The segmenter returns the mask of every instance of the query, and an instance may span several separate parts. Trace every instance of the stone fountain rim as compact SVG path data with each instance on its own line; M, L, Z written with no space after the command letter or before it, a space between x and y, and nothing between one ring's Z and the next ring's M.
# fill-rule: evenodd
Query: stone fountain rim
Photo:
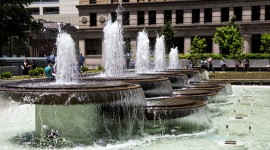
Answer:
M186 97L191 96L195 96L193 95L198 96L213 96L217 94L215 91L211 91L206 89L201 89L191 88L189 89L181 89L175 90L173 94L175 95L188 96ZM205 93L189 93L191 94L187 93L177 93L177 91L181 92L179 91L185 91L183 90L191 91L189 90L193 91L192 90L196 91L194 90L203 92Z
M91 80L102 81L121 81L126 83L126 82L130 83L135 82L148 82L161 81L165 81L169 79L165 77L156 77L141 79L136 79L120 78L122 77L116 78L118 77L112 78L106 78L102 77L98 78L94 77L95 78L82 78L82 80L88 80L93 81Z
M26 87L21 87L11 86L7 87L6 85L22 83L26 83L22 81L23 82L21 82L2 84L0 88L0 91L7 92L43 92L47 93L64 92L93 92L112 91L127 90L141 88L140 85L136 84L124 83L117 83L120 85L104 86L95 87L89 86L88 88L84 87L78 87L62 88L56 87L58 88L49 88L43 87L45 88L30 87L32 88ZM37 83L36 81L35 83ZM45 90L47 91L44 91Z

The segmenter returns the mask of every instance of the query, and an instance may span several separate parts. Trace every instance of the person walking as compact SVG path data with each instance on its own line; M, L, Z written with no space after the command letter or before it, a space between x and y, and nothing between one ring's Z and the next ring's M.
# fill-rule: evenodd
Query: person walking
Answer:
M79 68L80 70L83 65L85 61L85 57L81 54L83 53L80 53L79 60Z
M223 72L224 70L225 72L227 65L225 61L225 58L221 58L223 59L220 61L220 65Z
M126 58L126 62L127 70L129 67L131 56L132 55L128 52L127 51Z
M213 66L212 58L210 56L207 60L208 64L208 71L213 71L214 74L215 72L215 70Z

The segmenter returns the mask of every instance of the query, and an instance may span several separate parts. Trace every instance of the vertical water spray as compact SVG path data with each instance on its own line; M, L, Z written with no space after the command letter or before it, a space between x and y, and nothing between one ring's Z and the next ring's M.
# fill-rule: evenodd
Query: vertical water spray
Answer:
M176 46L175 48L171 48L171 50L169 56L169 67L167 68L172 69L179 69L180 68L179 65L178 53L178 49Z
M107 24L106 25L103 30L104 34L104 41L105 49L105 53L103 56L103 64L105 71L105 76L114 77L118 76L122 76L123 74L125 60L124 59L123 45L124 43L122 33L122 27L117 21L113 22L112 23L111 16L109 15Z
M75 47L75 43L70 34L67 33L63 31L59 30L59 32L56 43L57 47L56 69L56 84L62 85L67 84L76 84L78 81L78 72L77 67L78 67L76 59Z
M137 41L137 45L136 62L135 69L136 73L144 73L149 72L150 66L150 60L149 43L148 34L147 34L144 29L143 31L138 33Z
M166 63L165 50L165 46L164 37L163 35L160 37L157 36L156 40L155 49L155 65L154 70L157 71L165 71L166 67Z

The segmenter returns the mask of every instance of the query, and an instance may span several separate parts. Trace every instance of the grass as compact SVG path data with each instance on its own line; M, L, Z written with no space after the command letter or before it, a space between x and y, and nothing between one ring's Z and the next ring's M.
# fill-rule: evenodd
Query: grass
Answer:
M209 79L269 79L270 81L270 72L220 72L212 73L213 72L209 73Z

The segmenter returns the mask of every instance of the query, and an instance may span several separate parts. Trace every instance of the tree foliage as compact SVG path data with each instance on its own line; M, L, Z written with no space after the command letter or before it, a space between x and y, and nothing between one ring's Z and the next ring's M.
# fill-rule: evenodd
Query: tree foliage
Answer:
M269 33L266 33L262 34L261 38L261 42L260 51L262 51L264 53L270 53L270 34Z
M190 55L190 59L195 60L196 60L195 64L197 67L197 63L198 59L204 59L202 54L207 46L206 41L206 39L205 38L201 38L196 35L193 39L191 44L191 48L189 49Z
M172 25L171 21L169 21L165 22L165 23L161 30L161 35L164 35L166 48L166 52L168 53L173 46L174 44L174 35L176 32L175 28Z
M222 54L241 54L243 51L243 46L244 40L240 33L240 25L235 22L236 18L237 17L233 16L225 27L222 27L216 28L216 31L213 38L213 41L218 44L221 49Z
M0 47L11 39L11 37L16 37L20 40L26 40L28 36L28 35L27 31L32 30L37 30L41 28L42 24L42 23L35 21L31 15L31 12L24 7L28 5L34 0L1 0L0 3Z
M203 53L206 47L207 47L206 40L205 38L201 38L196 35L192 41L190 51L189 49L190 54Z

